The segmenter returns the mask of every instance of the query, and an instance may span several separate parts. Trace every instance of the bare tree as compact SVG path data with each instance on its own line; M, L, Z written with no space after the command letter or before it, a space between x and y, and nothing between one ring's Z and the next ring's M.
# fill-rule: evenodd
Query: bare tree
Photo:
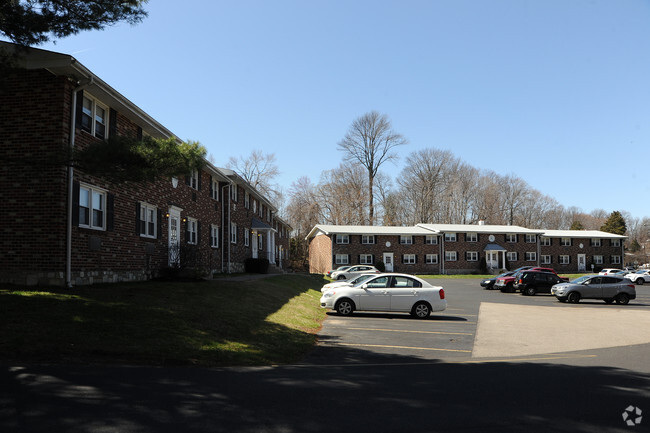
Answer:
M321 210L321 221L328 224L353 225L361 225L365 224L367 212L367 205L364 199L367 195L367 185L364 179L364 168L358 164L341 164L337 169L324 171L315 194Z
M368 224L374 225L374 180L379 168L384 162L396 159L397 155L392 151L395 147L406 144L407 140L400 134L394 132L386 115L382 115L375 111L371 111L356 119L353 123L343 139L338 144L338 148L346 153L345 160L357 162L367 169L368 175Z
M282 199L282 194L279 187L273 182L280 173L276 163L276 159L274 154L263 154L261 150L253 150L248 158L240 157L230 157L226 168L234 170L245 180L268 199L273 202L278 202Z

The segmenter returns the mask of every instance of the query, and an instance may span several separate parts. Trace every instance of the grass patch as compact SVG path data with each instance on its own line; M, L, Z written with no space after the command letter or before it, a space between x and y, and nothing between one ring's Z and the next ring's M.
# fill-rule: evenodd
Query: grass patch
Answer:
M325 280L318 276L282 275L252 281L164 282L127 283L84 287L29 290L0 289L0 359L33 362L101 363L118 364L223 366L232 365L264 365L295 362L311 349L326 312L319 307L320 289Z

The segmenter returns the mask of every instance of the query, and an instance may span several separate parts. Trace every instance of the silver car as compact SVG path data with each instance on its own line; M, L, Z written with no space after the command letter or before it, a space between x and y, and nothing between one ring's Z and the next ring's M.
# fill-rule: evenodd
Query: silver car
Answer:
M551 289L551 293L561 302L566 302L577 303L582 299L600 299L609 304L615 302L621 305L626 305L631 300L636 299L636 293L634 284L628 279L612 275L586 275L566 283L555 284Z

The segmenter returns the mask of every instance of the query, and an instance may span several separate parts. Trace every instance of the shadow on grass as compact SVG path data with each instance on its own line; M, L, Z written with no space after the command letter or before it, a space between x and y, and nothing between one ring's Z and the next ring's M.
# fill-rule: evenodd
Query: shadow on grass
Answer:
M311 276L278 276L255 281L235 282L153 282L39 290L0 290L0 359L34 362L91 362L164 365L249 365L292 362L311 348L316 336L297 325L277 323L266 319L297 298L307 303L315 302L316 308L304 308L297 304L295 315L305 315L304 320L317 328L320 321L317 290L323 285L323 279Z

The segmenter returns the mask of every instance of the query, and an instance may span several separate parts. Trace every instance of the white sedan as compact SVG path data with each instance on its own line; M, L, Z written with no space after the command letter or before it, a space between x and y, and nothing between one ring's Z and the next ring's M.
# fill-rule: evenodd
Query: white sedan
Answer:
M641 285L647 282L650 282L650 270L642 270L644 269L631 273L630 273L624 276L625 278L629 279L634 283L638 285Z
M325 284L321 289L322 294L327 291L338 287L349 286L353 286L359 283L368 279L377 274L373 273L371 274L362 274L349 280L339 280Z
M364 311L376 311L409 312L416 318L425 319L434 311L444 311L447 305L444 289L439 286L434 286L419 278L408 274L393 274L379 274L354 286L346 286L334 288L325 292L320 299L320 307L335 310L338 314L346 316L351 315L355 310Z
M373 266L367 265L356 265L348 268L344 270L340 271L339 270L332 272L331 277L332 279L337 280L352 279L363 273L379 273L380 271Z

